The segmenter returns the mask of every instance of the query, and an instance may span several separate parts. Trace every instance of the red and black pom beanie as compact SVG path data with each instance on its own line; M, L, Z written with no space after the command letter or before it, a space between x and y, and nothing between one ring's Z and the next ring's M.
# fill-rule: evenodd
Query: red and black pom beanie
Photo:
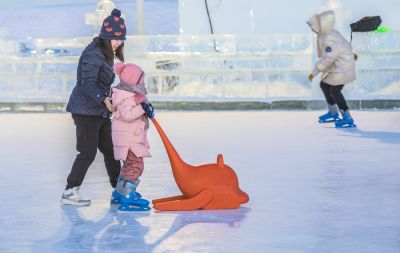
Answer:
M122 18L121 17L121 11L117 9L113 9L110 16L107 17L103 22L99 36L100 38L104 39L113 40L111 39L118 40L125 40L126 32L127 32L124 19Z

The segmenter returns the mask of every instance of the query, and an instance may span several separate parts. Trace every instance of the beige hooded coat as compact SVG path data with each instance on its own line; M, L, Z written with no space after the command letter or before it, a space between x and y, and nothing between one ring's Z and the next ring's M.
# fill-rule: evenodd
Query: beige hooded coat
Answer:
M318 55L319 59L312 73L314 77L321 72L322 74L321 80L326 83L332 85L341 85L349 83L356 79L355 70L355 60L351 45L338 31L334 30L335 16L333 11L327 11L320 14L316 14L309 19L308 24L313 31L317 34Z

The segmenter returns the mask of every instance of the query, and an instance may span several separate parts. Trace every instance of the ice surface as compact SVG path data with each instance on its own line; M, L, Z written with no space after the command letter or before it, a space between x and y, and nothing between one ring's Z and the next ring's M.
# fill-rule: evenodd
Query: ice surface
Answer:
M0 114L1 149L0 156L1 171L0 252L257 252L339 252L392 253L400 251L400 111L354 111L353 115L360 128L341 130L315 122L321 111L301 112L254 112L237 112L157 112L156 117L185 161L191 164L214 162L218 153L223 153L225 162L235 169L242 189L250 195L250 202L236 210L180 212L149 212L120 214L108 203L111 190L100 153L90 168L81 189L82 193L93 200L91 207L60 206L59 201L75 154L75 130L69 114ZM145 169L139 189L143 196L152 199L179 194L164 148L153 126L148 133L153 157L145 160Z

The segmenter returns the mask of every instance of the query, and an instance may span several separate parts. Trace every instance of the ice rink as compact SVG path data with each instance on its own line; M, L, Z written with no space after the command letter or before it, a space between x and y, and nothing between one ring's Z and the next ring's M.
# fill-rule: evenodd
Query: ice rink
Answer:
M82 194L93 199L90 207L61 206L59 201L75 156L75 129L70 114L0 114L0 164L1 172L0 183L1 197L0 220L0 252L196 252L203 253L226 252L308 252L391 253L400 252L400 111L354 111L353 116L359 127L355 129L335 129L332 124L318 124L316 119L322 111L234 111L228 112L157 112L156 118L184 160L191 165L215 162L218 153L222 153L226 164L230 165L237 173L241 189L250 195L250 202L235 210L179 212L140 212L125 214L117 213L116 206L109 206L111 190L100 152L89 170L81 189ZM155 128L151 126L149 140L153 157L145 160L145 170L138 189L146 199L155 199L179 194L164 147Z

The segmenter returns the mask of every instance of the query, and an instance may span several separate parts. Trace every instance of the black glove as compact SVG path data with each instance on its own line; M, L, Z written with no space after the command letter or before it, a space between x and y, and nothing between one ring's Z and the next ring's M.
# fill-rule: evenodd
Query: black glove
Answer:
M146 113L146 115L149 117L147 118L153 119L154 117L154 109L151 103L141 103L141 105L143 109Z

